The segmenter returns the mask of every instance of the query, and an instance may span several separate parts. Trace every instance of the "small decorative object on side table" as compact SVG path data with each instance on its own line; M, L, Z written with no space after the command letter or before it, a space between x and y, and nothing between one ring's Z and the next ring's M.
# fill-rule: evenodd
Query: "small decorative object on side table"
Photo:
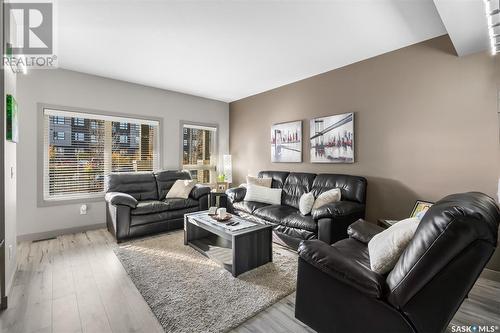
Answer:
M209 207L223 207L227 208L227 196L225 192L218 192L217 190L213 190L210 192L209 199Z
M384 228L388 228L398 222L398 220L386 219L378 219L377 224L382 227Z

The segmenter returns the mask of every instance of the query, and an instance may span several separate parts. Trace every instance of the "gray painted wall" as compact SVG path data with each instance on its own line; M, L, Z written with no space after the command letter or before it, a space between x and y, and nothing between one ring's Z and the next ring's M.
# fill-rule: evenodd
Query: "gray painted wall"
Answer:
M37 103L42 103L128 114L163 118L162 167L168 169L179 169L180 143L179 124L181 120L219 124L219 151L220 155L228 153L229 121L229 108L227 103L198 97L129 83L61 69L56 70L34 70L18 77L18 95L20 130L20 141L18 145L19 178L23 180L18 185L18 199L21 204L18 211L18 237L29 238L29 234L43 234L50 235L51 231L71 228L76 229L105 222L105 202L88 202L88 215L79 215L80 204L71 204L37 208Z

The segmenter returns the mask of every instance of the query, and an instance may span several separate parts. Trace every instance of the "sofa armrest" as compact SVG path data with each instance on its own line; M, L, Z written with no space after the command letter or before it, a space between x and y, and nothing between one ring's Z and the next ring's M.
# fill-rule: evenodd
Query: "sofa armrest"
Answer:
M385 278L381 275L374 272L369 268L355 260L350 259L344 252L319 240L307 240L300 243L298 250L300 258L326 274L358 290L366 295L376 298L381 298L384 292Z
M360 219L355 222L351 224L348 228L347 232L350 238L353 238L359 241L364 243L368 243L374 236L384 230L383 228L373 223L368 222L362 219Z
M194 199L197 200L199 200L202 196L207 195L210 193L211 189L211 187L206 185L196 184L191 191L189 196Z
M128 206L131 208L136 208L138 202L135 198L128 194L120 192L109 192L105 194L105 201L109 203L116 206L117 205L123 205Z
M312 211L312 216L314 220L318 220L322 218L331 218L340 217L357 214L364 216L365 206L366 205L355 202L347 201L340 201L324 205Z
M227 189L226 194L231 203L235 202L239 202L244 200L246 193L246 188L244 187L237 187L235 188Z

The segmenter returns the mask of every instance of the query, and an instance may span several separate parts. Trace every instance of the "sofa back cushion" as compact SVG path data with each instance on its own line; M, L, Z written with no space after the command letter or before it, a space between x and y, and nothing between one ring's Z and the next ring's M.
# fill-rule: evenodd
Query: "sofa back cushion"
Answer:
M155 178L152 172L125 172L121 173L112 173L106 177L106 192L120 192L128 194L135 198L137 200L158 200L158 193Z
M291 172L288 176L285 181L283 188L282 197L282 204L297 208L299 208L299 204L300 198L303 194L311 191L312 187L316 174L308 173L297 173Z
M165 199L166 195L172 187L176 180L191 180L191 176L188 170L165 170L161 171L158 171L153 174L156 180L157 189L159 196L159 200Z
M262 171L258 173L258 177L261 178L272 178L272 182L271 187L274 188L283 188L286 179L289 174L289 172L281 171Z
M324 192L334 188L340 188L342 200L352 201L364 204L366 197L366 190L367 182L364 177L355 176L339 174L318 174L314 180L312 187L313 194L317 197Z

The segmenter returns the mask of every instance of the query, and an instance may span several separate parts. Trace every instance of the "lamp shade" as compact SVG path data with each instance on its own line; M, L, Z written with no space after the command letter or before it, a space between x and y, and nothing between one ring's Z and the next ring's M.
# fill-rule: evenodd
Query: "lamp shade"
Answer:
M229 183L232 183L232 159L231 155L223 155L223 169L225 177L225 181Z

